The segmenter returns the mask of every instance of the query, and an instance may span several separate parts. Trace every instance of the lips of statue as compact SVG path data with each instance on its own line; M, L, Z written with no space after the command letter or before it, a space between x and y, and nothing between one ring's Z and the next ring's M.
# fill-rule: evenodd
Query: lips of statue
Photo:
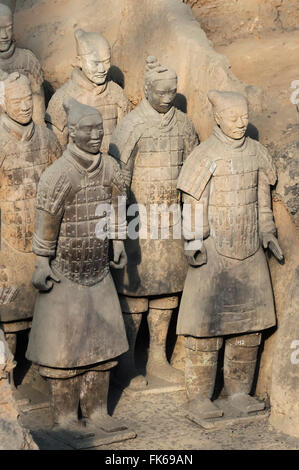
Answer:
M91 115L85 117L81 119L71 134L72 139L76 146L80 149L88 153L95 155L99 153L103 137L104 136L103 123L101 119L98 115Z
M23 85L17 87L12 91L5 95L5 110L7 115L13 120L22 125L29 124L32 119L33 108L32 93L29 87Z
M233 139L240 139L244 137L248 124L248 109L247 105L243 103L239 105L233 106L215 114L215 119L217 123L220 127L224 134Z
M170 110L173 105L176 96L177 90L177 79L160 79L153 82L146 86L145 91L145 95L147 99L153 108L158 112L164 114Z
M12 42L13 34L13 26L12 19L6 16L0 16L0 52L6 52L9 48Z
M110 50L103 47L98 50L93 51L91 54L80 56L79 59L80 65L84 74L89 80L97 85L102 85L106 82L108 73L111 65L111 57Z

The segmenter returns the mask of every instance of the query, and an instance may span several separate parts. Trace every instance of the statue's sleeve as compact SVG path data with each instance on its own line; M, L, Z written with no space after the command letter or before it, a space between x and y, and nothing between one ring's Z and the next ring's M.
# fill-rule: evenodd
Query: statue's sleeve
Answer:
M127 96L123 90L121 88L121 91L118 102L118 117L117 121L119 122L124 116L128 114L131 110L132 109L131 104Z
M184 193L182 197L183 207L183 236L186 241L197 240L203 240L207 238L210 233L210 229L208 219L208 207L209 201L210 183L208 183L205 188L199 200L188 194Z
M71 184L66 174L61 171L61 168L54 164L43 173L38 186L36 210L36 215L35 230L33 240L33 246L32 251L37 255L51 257L55 256L56 247L60 226L64 211L65 201L71 190Z
M109 154L115 158L119 163L127 188L130 188L131 184L132 175L134 167L134 162L137 151L137 146L141 133L141 126L135 123L134 120L130 119L130 114L129 116L124 117L116 127L112 135L109 147Z
M65 151L68 141L67 117L63 106L63 102L66 95L62 88L57 90L49 102L45 117L46 122L49 129L55 134L62 149Z
M49 129L47 129L49 137L50 155L50 159L49 164L51 164L55 162L62 154L62 150L59 142L55 134Z
M126 238L127 232L126 207L126 194L127 194L125 181L119 166L116 162L111 159L112 163L112 209L110 223L110 238L115 240L117 239L122 240Z
M43 86L44 78L43 71L40 63L34 54L29 50L25 50L27 58L28 64L27 64L31 85L33 96L33 105L34 103L33 112L33 119L36 123L40 124L44 124L45 114L45 103L44 90Z
M200 199L202 195L216 168L216 163L202 153L200 150L201 145L194 149L185 162L180 173L177 184L177 188L184 193L191 195L194 198L198 200Z
M276 170L271 156L265 147L258 143L259 166L258 181L258 201L259 223L259 231L262 233L276 233L276 228L273 216L272 208L271 191L270 186L275 184L277 179Z
M185 136L185 145L184 160L187 160L186 159L189 155L199 143L199 139L197 133L191 120L186 117Z

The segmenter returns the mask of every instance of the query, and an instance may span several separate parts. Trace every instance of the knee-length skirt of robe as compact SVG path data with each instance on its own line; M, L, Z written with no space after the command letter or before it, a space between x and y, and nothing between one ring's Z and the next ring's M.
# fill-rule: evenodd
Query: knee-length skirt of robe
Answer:
M84 366L113 359L127 351L128 345L123 318L116 289L110 271L99 284L91 286L85 286L72 282L53 269L54 273L61 278L61 283L55 283L52 289L48 292L39 292L37 297L26 357L31 361L47 367L62 368L72 368Z
M238 260L225 257L219 254L216 250L214 240L210 237L204 241L207 252L207 264L196 267L189 266L180 307L177 326L177 334L198 337L210 337L264 330L275 325L276 321L272 288L266 256L262 247L253 255L244 260Z

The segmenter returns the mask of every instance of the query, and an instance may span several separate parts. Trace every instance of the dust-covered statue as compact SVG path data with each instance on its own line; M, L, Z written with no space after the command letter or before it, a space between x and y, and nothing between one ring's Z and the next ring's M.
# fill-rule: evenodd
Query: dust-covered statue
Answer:
M176 234L181 225L180 209L180 193L176 190L177 181L183 161L198 143L198 137L191 122L186 115L174 106L177 90L177 76L174 70L161 65L154 56L147 57L145 77L145 96L141 103L118 124L112 136L109 152L119 161L129 190L128 215L132 215L129 226L134 225L134 214L139 213L139 227L128 233L126 244L128 263L123 272L116 272L115 277L125 320L130 348L129 352L122 356L118 373L119 379L129 382L132 388L144 388L148 382L143 376L138 374L135 364L134 352L136 339L143 314L148 313L147 319L150 336L149 353L146 370L148 375L157 377L175 383L181 382L182 372L170 366L166 356L166 339L173 311L178 306L179 294L183 288L187 267L181 237Z
M93 32L86 32L79 28L75 33L78 66L74 68L70 79L54 94L49 103L46 114L46 120L49 126L54 132L58 138L63 149L66 148L68 141L68 134L67 119L63 104L64 99L68 96L73 98L82 103L94 107L99 110L102 116L104 129L104 135L101 150L107 153L112 132L117 124L123 116L129 112L130 108L130 103L123 89L116 83L110 79L109 72L111 65L111 48L109 43L101 34Z
M34 270L34 257L32 250L37 185L43 171L61 155L61 148L54 134L44 126L35 124L32 119L33 107L33 97L30 83L27 77L15 71L0 82L1 90L0 102L4 111L0 118L0 192L1 226L0 273L0 322L6 334L6 338L13 354L15 353L18 332L29 328L34 308L35 298L35 290L32 285L31 280Z
M10 8L4 4L0 4L0 69L8 73L12 73L16 71L26 76L30 81L32 91L33 107L33 121L38 124L44 125L45 113L45 104L43 83L44 81L42 68L37 58L30 50L17 47L13 38L13 27L14 25L13 14Z
M120 269L126 262L123 239L126 235L126 218L113 214L118 212L119 198L125 198L126 188L118 165L113 158L99 152L104 132L101 114L95 109L69 98L64 104L71 141L60 159L47 169L42 176L38 189L36 222L34 235L33 250L36 255L36 267L32 282L39 291L37 298L26 357L39 365L39 373L49 380L51 392L51 400L55 429L75 429L84 424L97 426L106 431L117 431L126 428L107 414L107 405L110 371L117 363L117 357L128 350L128 346L124 323L116 290L110 272L110 263ZM79 404L83 420L79 420ZM111 238L112 254L108 251Z
M225 339L224 368L224 388L230 404L241 412L247 413L263 409L265 404L250 395L254 377L258 352L262 336L261 331L274 326L276 321L270 276L264 249L268 248L280 262L284 258L278 243L271 205L270 186L276 183L276 172L270 155L264 146L245 135L248 124L248 105L245 96L232 92L209 91L208 97L212 104L217 125L212 136L195 149L184 164L178 182L178 188L183 192L185 253L190 264L181 302L176 333L185 336L186 358L185 379L190 412L194 416L208 418L223 416L223 409L211 400L214 392L219 351ZM196 208L200 208L196 219Z

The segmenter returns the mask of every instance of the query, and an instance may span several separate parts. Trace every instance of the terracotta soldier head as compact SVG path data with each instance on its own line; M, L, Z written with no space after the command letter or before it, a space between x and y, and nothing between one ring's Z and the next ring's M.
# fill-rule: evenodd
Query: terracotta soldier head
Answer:
M107 77L111 64L111 50L109 42L99 33L90 32L86 32L81 29L77 29L75 32L75 36L77 49L77 55L78 65L89 80L97 85L102 85L107 81Z
M82 104L71 98L64 101L64 107L67 114L69 134L74 144L80 149L88 153L95 155L99 153L104 133L102 116L98 110L92 107Z
M154 56L149 56L146 61L145 84L144 88L145 96L153 108L158 112L164 114L168 112L173 105L177 90L177 77L176 72L164 66L162 66Z
M246 98L241 94L234 92L211 90L208 94L208 98L212 105L213 105L214 115L216 122L224 134L233 139L241 139L244 137L248 124L248 103Z
M3 85L3 108L7 115L14 121L22 125L26 125L30 123L32 119L33 109L32 93L30 83L28 78L18 72L11 73L2 83Z
M10 47L13 40L13 14L10 8L4 4L0 3L0 52L7 52Z

